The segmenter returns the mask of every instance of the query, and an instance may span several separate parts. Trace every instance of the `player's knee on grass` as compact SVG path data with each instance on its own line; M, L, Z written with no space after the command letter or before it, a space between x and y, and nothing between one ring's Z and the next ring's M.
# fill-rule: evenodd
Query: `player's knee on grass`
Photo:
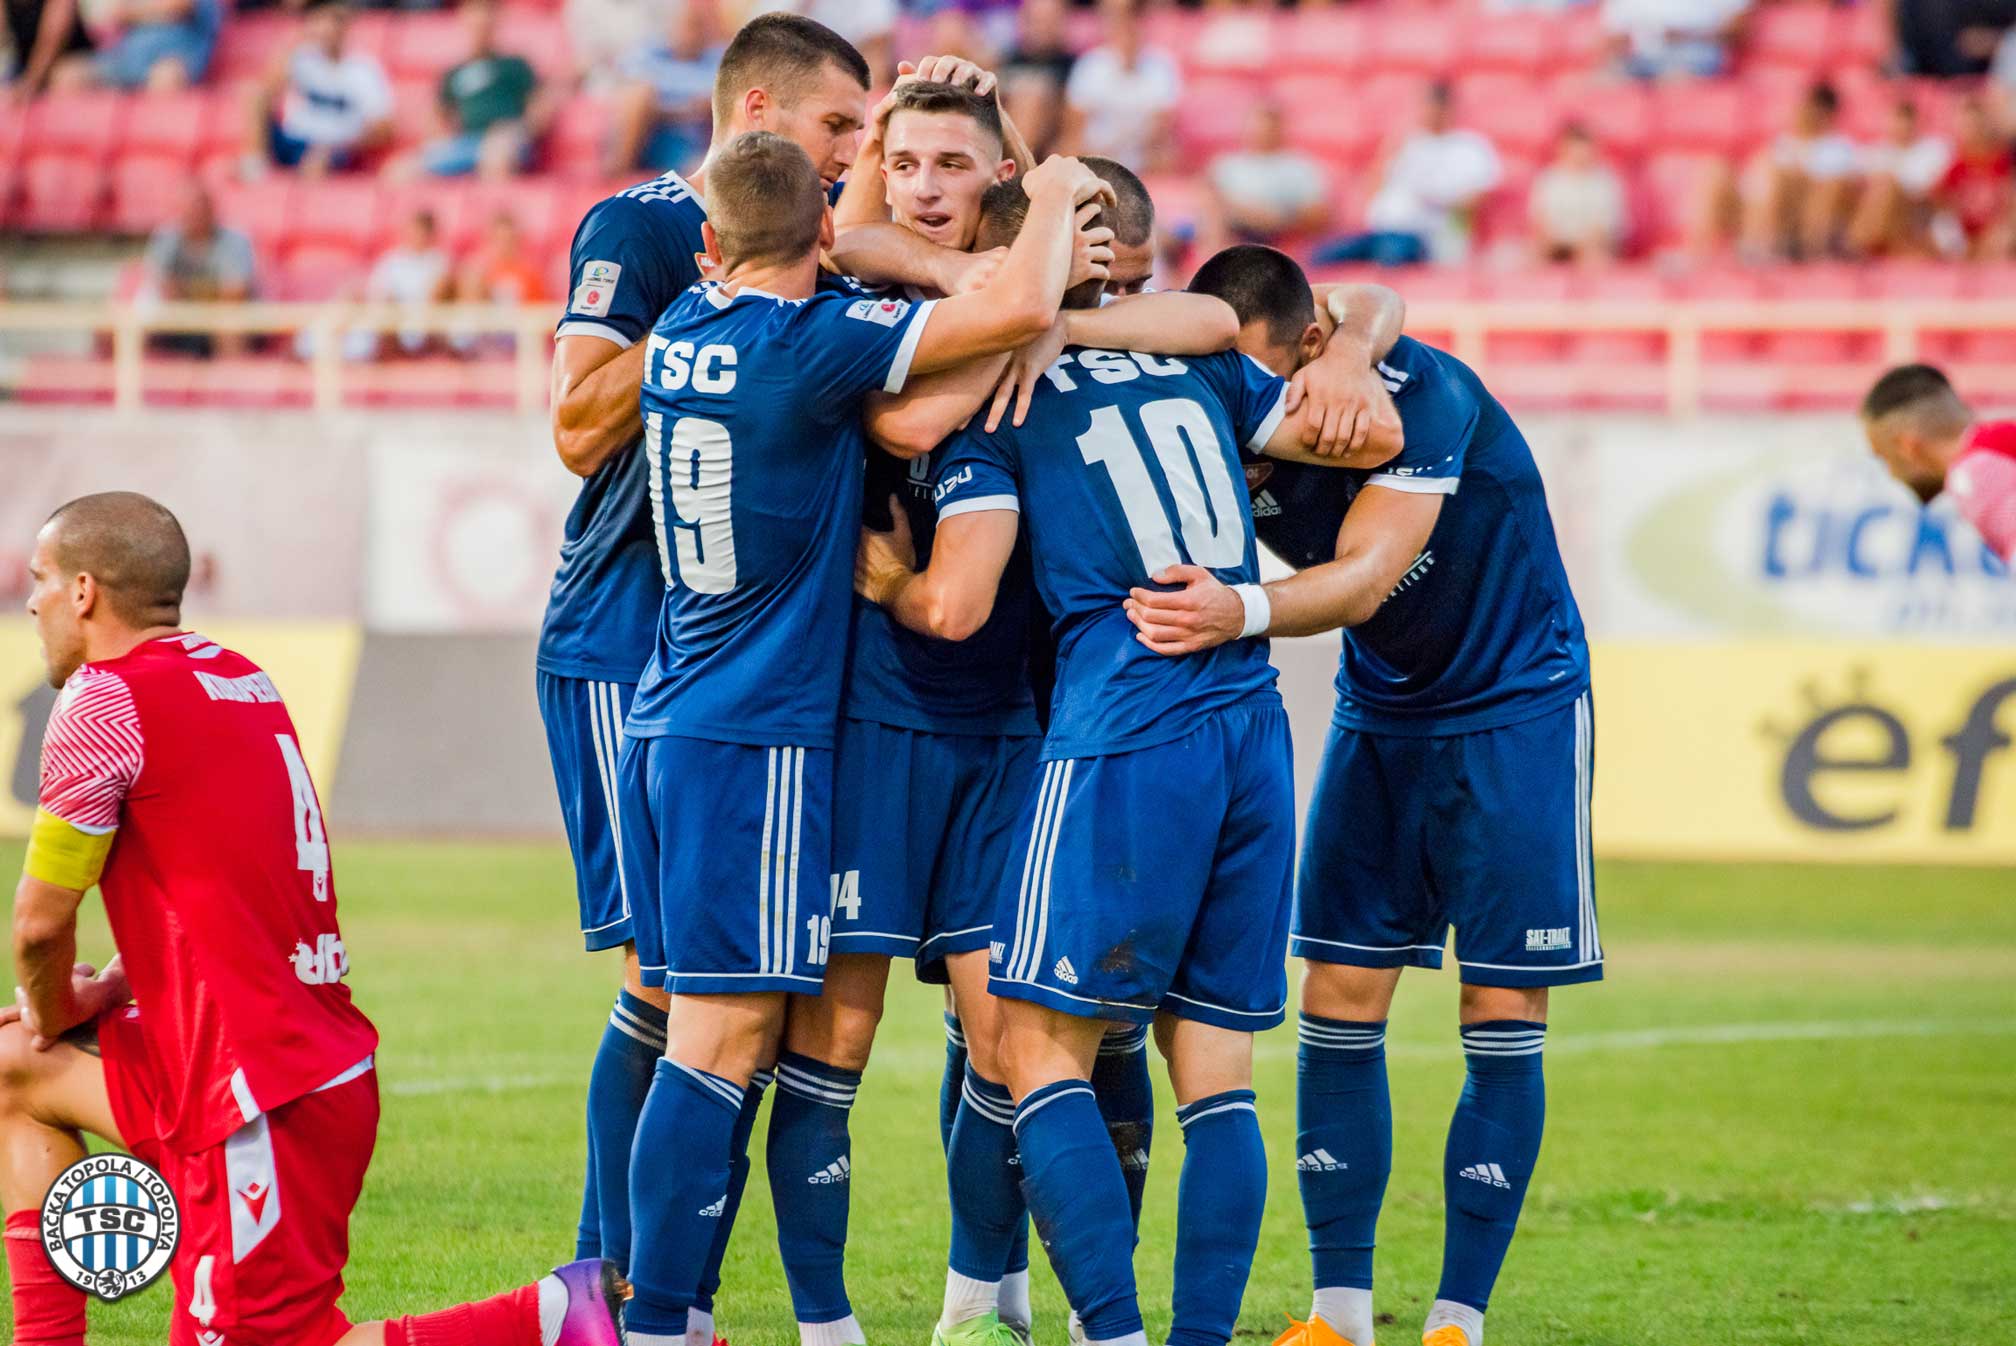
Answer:
M1545 1023L1547 1019L1548 987L1497 987L1466 983L1461 986L1460 1009L1460 1022L1464 1024L1482 1023L1497 1020L1520 1020L1536 1023Z
M784 1037L785 1050L846 1070L865 1071L884 1007L891 959L879 954L835 954L825 970L823 991L819 996L791 996Z
M1329 1019L1367 1023L1386 1020L1402 968L1367 968L1308 960L1305 965L1300 1004L1301 1012Z

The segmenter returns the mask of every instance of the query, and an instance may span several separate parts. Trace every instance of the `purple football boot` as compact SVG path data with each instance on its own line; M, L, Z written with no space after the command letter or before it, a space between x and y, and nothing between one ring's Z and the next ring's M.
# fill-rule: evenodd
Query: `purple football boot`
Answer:
M594 1257L559 1267L551 1274L567 1292L567 1305L554 1346L623 1346L627 1338L622 1325L622 1306L630 1290L613 1261Z

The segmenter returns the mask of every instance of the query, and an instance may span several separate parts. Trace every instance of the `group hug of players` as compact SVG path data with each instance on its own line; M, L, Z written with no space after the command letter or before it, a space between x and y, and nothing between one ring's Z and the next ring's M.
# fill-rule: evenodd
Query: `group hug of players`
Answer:
M1251 1080L1253 1038L1287 1013L1286 952L1303 957L1298 1165L1315 1258L1315 1311L1289 1334L1312 1346L1372 1343L1372 1237L1391 1159L1383 1028L1400 968L1436 965L1456 924L1469 1081L1449 1137L1446 1269L1424 1333L1437 1346L1473 1345L1540 1146L1546 987L1601 976L1586 823L1593 752L1586 647L1530 452L1500 406L1461 363L1402 336L1398 298L1374 286L1313 289L1290 258L1247 246L1208 259L1186 293L1146 294L1154 208L1138 178L1108 160L1032 159L993 100L991 75L955 58L925 58L870 112L867 68L845 42L808 20L768 15L737 35L720 67L713 150L691 179L670 174L599 203L577 232L554 375L556 447L583 480L539 648L540 697L576 860L587 947L630 951L587 1099L590 1158L579 1251L617 1259L634 1288L625 1323L639 1346L712 1346L721 1259L749 1168L754 1118L775 1083L763 1158L802 1346L863 1344L843 1276L852 1170L849 1124L896 957L950 989L941 1119L953 1220L940 1346L1007 1346L1031 1338L1026 1237L1032 1222L1074 1310L1074 1339L1142 1342L1132 1263L1154 1113L1145 1042L1153 1027L1184 1130L1170 1343L1221 1346L1232 1335L1259 1232L1267 1176ZM1346 628L1336 709L1297 876L1289 732L1264 638ZM1260 585L1255 532L1300 573Z
M582 222L553 367L555 448L582 480L538 650L539 693L576 864L586 946L625 949L625 979L593 1065L578 1261L495 1299L354 1327L339 1309L348 1224L376 1138L376 1031L351 1002L319 803L278 690L254 664L179 626L190 551L174 516L144 496L111 492L64 505L36 539L32 608L59 698L44 743L41 803L13 921L21 990L0 1024L0 1177L16 1330L21 1346L82 1346L84 1299L43 1256L40 1200L94 1132L155 1163L181 1198L174 1346L716 1346L713 1305L760 1099L775 1084L764 1157L802 1346L863 1344L842 1274L852 1165L848 1125L896 956L949 987L942 1118L953 1229L938 1343L1001 1346L1030 1340L1027 1231L1033 1225L1071 1304L1073 1340L1146 1345L1131 1267L1154 1118L1146 1038L1166 1057L1183 1139L1170 1344L1221 1346L1232 1336L1259 1234L1267 1171L1251 1082L1253 1036L1286 1017L1286 952L1301 957L1296 1163L1313 1255L1315 1302L1283 1343L1371 1346L1373 1235L1392 1159L1384 1021L1402 967L1437 967L1455 925L1467 1080L1448 1135L1443 1279L1423 1329L1430 1346L1474 1346L1541 1144L1547 987L1601 977L1587 828L1593 745L1586 647L1530 452L1506 413L1464 365L1402 335L1398 298L1374 286L1316 290L1281 253L1239 246L1208 260L1185 293L1147 294L1154 205L1118 163L1029 157L972 65L928 58L871 114L868 66L844 40L809 19L770 14L744 27L723 55L706 165L610 196ZM1264 637L1345 629L1335 708L1297 866L1289 732ZM123 956L101 971L76 962L76 910L97 884ZM1255 533L1297 571L1260 584Z

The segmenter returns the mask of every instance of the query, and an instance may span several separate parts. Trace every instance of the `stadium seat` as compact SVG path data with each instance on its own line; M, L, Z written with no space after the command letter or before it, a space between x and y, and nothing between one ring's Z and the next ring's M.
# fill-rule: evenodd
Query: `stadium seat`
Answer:
M1457 68L1460 25L1444 15L1428 15L1404 9L1380 8L1368 10L1367 67L1376 71L1410 73L1432 78L1445 77Z
M571 43L561 14L555 10L511 4L503 9L499 23L498 43L500 50L524 56L543 80L571 82L574 73Z
M1837 23L1834 7L1811 0L1793 0L1793 2L1762 5L1751 15L1743 52L1744 68L1775 67L1790 69L1808 76L1832 71L1843 60L1839 44L1844 35Z
M1536 158L1551 152L1564 118L1546 86L1524 74L1486 73L1464 77L1455 87L1458 122L1486 130L1498 150L1506 156Z
M47 94L30 103L25 116L24 153L30 156L56 154L102 164L114 151L126 126L130 98L115 93Z
M1367 32L1369 25L1364 12L1356 8L1326 8L1298 13L1292 30L1283 36L1279 58L1285 73L1326 77L1337 81L1364 71L1369 59Z
M1694 81L1653 87L1653 142L1658 150L1678 150L1728 155L1737 152L1747 135L1744 120L1746 98L1744 88L1732 81Z
M593 95L577 94L560 109L544 144L544 162L552 173L574 177L590 176L599 172L602 154L611 132L608 100Z
M1247 116L1262 94L1261 86L1248 78L1219 76L1191 81L1176 117L1176 133L1188 158L1201 166L1212 156L1237 145L1244 133Z
M1606 153L1623 160L1632 160L1645 153L1653 137L1653 111L1650 93L1640 84L1610 80L1592 80L1576 73L1556 82L1549 93L1565 120L1574 120L1586 127Z
M438 101L438 87L433 81L408 77L393 84L394 112L394 151L403 151L424 143L440 134L442 127L437 111Z
M98 227L102 220L106 180L105 168L100 161L60 153L38 153L26 158L21 169L18 201L13 217L13 226L25 232L58 234L83 232Z
M1505 72L1537 76L1546 72L1556 49L1556 32L1549 16L1536 10L1505 14L1488 14L1460 26L1457 69L1466 72Z
M1767 334L1763 347L1765 357L1785 365L1815 365L1874 360L1880 357L1881 335L1876 329L1786 330ZM1852 302L1865 297L1863 269L1847 265L1808 265L1780 272L1774 283L1767 283L1767 294L1781 301Z
M157 155L126 155L113 164L110 175L110 196L107 225L113 232L130 235L144 235L168 220L175 210L183 188L189 179L188 164L182 159Z
M357 293L370 267L370 256L362 250L337 243L314 242L294 245L284 251L275 288L280 298L294 301L317 302L350 296Z
M1257 74L1271 70L1276 45L1274 24L1267 12L1249 11L1220 12L1189 28L1192 35L1184 61L1188 69L1199 74L1241 72Z
M225 178L216 180L213 189L218 217L222 223L245 232L258 247L271 249L282 241L293 223L295 180L276 174L251 183Z
M437 80L449 68L468 55L468 39L463 24L451 10L403 14L390 32L385 55L386 72L394 82Z
M284 244L290 247L305 244L331 244L369 253L397 226L384 217L384 193L376 181L351 178L333 178L318 182L302 182L297 189L297 209L281 237Z
M179 94L149 95L128 119L119 152L123 157L135 155L178 159L185 163L193 162L202 148L212 115L212 96L207 90L193 89Z
M222 26L209 75L209 82L216 86L230 86L265 77L280 59L299 40L300 22L295 15L277 12L240 12L232 15Z

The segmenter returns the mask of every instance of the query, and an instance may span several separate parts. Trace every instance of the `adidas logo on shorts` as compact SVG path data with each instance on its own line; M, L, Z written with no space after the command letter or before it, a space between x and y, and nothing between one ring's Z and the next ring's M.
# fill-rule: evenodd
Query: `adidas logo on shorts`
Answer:
M1079 977L1068 957L1063 957L1053 966L1053 975L1060 981L1068 985L1078 985Z
M1299 1157L1297 1164L1298 1171L1321 1172L1341 1171L1348 1168L1348 1164L1333 1158L1326 1149L1319 1148Z
M1494 1163L1482 1163L1463 1168L1459 1173L1459 1177L1478 1181L1497 1188L1508 1189L1512 1187L1500 1166Z
M809 1185L834 1185L848 1182L851 1171L851 1165L847 1156L842 1156L807 1179Z
M992 941L989 946L990 962L995 963L1002 963L1005 959L1006 946L1004 941Z
M717 1218L722 1216L725 1212L726 1195L725 1193L714 1202L698 1211L697 1214L702 1217Z

